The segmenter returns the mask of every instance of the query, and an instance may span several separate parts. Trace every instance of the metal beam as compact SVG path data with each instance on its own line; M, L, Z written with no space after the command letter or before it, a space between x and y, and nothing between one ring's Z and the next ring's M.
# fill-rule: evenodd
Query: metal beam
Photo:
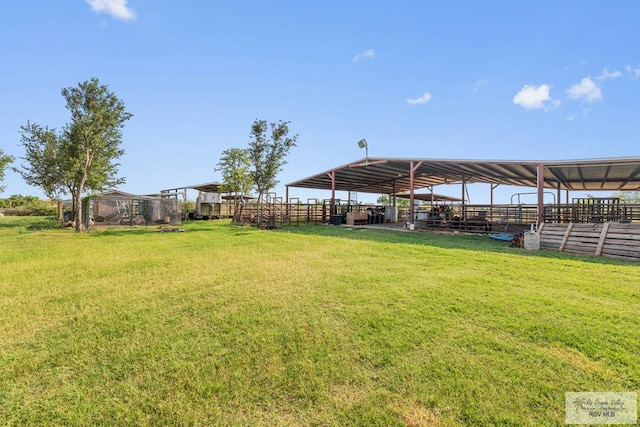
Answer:
M629 176L629 178L620 185L620 190L625 186L632 180L636 178L640 173L640 167L638 168L636 168Z
M493 214L494 196L494 189L498 187L501 184L490 184L490 217L493 218Z
M544 165L540 163L537 166L537 225L544 223Z
M335 213L335 190L336 192L335 183L335 170L334 170L327 173L331 180L331 209L330 215L336 214Z
M467 183L467 179L468 178L464 177L462 179L461 185L462 184L462 192L461 196L462 202L463 207L465 205L467 200L468 200L466 196L467 196L467 189L466 187Z
M422 165L422 161L415 162L411 159L409 168L410 170L410 226L410 230L415 228L415 217L414 196L414 175L416 170Z

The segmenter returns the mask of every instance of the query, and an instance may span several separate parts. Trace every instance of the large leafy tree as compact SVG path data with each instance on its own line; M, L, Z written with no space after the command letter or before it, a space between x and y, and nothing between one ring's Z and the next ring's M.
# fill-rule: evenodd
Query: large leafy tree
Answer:
M21 173L30 184L40 186L47 194L68 193L72 195L74 206L74 215L77 232L82 230L82 210L81 195L88 189L100 189L115 186L125 181L117 176L119 164L115 161L125 153L121 148L123 124L132 117L131 113L125 111L124 103L95 77L74 87L64 88L61 92L66 101L66 108L71 112L71 122L66 125L60 133L30 122L21 128L22 144L26 149L25 161Z
M54 129L28 122L25 126L21 126L21 141L26 154L22 158L26 162L21 165L21 169L15 169L29 185L41 188L48 197L54 199L66 194L71 195L74 218L76 217L76 197L77 182L74 178L73 168L69 161L72 157L66 151L71 145L65 139L66 135L63 131L59 133ZM95 186L90 182L85 186L89 190L98 190L102 188L99 184Z
M0 149L0 183L2 183L4 179L5 173L5 169L14 159L13 157L9 155L5 155L4 151ZM5 187L5 186L0 185L0 191L4 191Z
M59 194L72 193L69 186L71 183L64 176L65 166L63 162L66 158L60 153L62 146L62 135L58 135L56 131L28 121L25 126L21 126L21 139L22 145L25 150L25 155L21 158L27 162L15 171L21 174L26 183L36 187L40 187L49 198L56 198Z
M276 179L277 175L287 163L285 159L291 148L296 146L298 135L289 136L289 130L288 126L290 122L280 121L276 123L267 124L266 120L255 120L251 128L251 139L249 143L248 152L252 167L250 173L255 187L258 194L258 203L261 203L268 191L276 186L278 182ZM270 135L267 133L270 129Z
M247 149L230 148L223 151L215 170L222 172L222 184L221 188L222 192L240 195L245 195L251 190L253 183L250 171L251 165Z
M240 202L243 200L243 196L249 193L253 185L252 178L250 172L251 163L247 149L232 148L223 151L215 170L222 172L222 180L221 191L225 193L230 193L234 195L236 219L241 215L242 211L239 207Z

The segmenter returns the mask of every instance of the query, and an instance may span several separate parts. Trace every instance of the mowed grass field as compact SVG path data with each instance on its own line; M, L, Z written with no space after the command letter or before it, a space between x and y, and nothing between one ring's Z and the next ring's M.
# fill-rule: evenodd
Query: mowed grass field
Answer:
M564 425L566 391L638 391L640 387L640 264L546 252L525 252L484 236L447 235L424 232L409 233L316 226L267 231L232 226L226 221L186 223L184 232L159 232L157 227L110 229L77 234L43 218L0 218L0 425L124 425L441 426L529 426Z

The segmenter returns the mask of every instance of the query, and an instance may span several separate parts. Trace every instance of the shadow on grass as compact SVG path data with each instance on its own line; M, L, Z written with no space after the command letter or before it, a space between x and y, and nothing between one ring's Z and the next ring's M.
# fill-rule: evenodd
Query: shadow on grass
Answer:
M230 225L219 227L211 226L211 224L204 223L200 226L193 223L189 223L185 222L182 226L150 225L137 225L133 226L127 225L118 225L94 227L86 232L94 237L142 235L155 234L178 234L204 232L214 233L221 228L232 230L234 235L250 234L250 228L241 227L237 229Z
M510 247L510 243L493 239L484 234L450 233L423 231L417 231L413 232L364 228L338 227L323 225L314 226L286 227L278 231L287 233L340 238L355 240L372 241L384 243L413 244L448 249L468 250L510 254L516 256L574 260L585 262L610 265L640 265L636 262L603 257L571 254L548 250L532 251L526 251L521 248Z
M20 228L26 231L30 232L54 229L60 228L60 222L57 221L55 217L43 216L8 216L1 219L0 224L0 229L9 229L13 228L16 229Z
M71 232L76 232L72 227L62 227L62 223L54 217L44 217L27 216L23 217L4 217L0 222L0 229L15 229L19 232L32 232L48 230L65 230ZM161 231L158 226L149 226L145 228L126 226L112 226L108 227L100 227L92 228L82 232L96 237L101 236L117 235L122 234L128 235L135 234L144 234Z
M176 226L159 226L155 225L143 226L117 225L116 226L98 227L92 228L86 232L93 237L124 236L158 234L181 234L187 231L185 228Z
M178 234L200 232L215 232L221 228L226 229L236 230L236 228L227 223L221 222L216 222L221 220L214 220L210 221L184 221L182 225L151 224L147 225L123 225L95 226L87 232L96 237L126 235L126 236L135 235L158 234ZM249 234L250 227L238 227L236 232L232 234Z

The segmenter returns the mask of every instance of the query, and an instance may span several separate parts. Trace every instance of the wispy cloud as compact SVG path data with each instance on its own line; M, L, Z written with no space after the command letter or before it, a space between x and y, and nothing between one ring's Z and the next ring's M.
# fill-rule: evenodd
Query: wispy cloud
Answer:
M588 77L582 79L581 82L576 84L567 90L568 97L574 100L578 100L582 101L586 103L593 103L601 100L603 96L601 88L592 80Z
M603 80L616 79L622 76L624 74L620 71L610 71L606 68L604 68L601 73L598 77L595 78L598 80Z
M417 98L411 99L407 99L406 102L411 105L415 105L424 104L428 103L432 98L431 94L427 92L424 93L424 94Z
M638 68L634 68L630 65L628 65L625 67L625 71L630 74L631 74L632 78L636 78L634 79L640 78L640 66L636 67Z
M583 121L587 121L588 118L593 109L591 108L584 108L581 112L580 114L573 114L569 115L566 119L568 121L574 121L580 117Z
M118 19L125 21L130 21L134 20L136 16L134 11L127 6L127 0L85 0L90 5L92 10L97 13L106 13Z
M359 53L353 58L353 62L357 62L365 60L372 60L375 56L375 51L374 49L370 49L363 52Z
M513 103L527 109L543 109L556 108L560 106L560 101L552 99L550 95L550 86L546 84L543 84L538 86L526 85L514 96Z
M483 78L475 82L474 87L473 85L472 92L474 93L478 92L481 88L485 86L489 83L487 79Z

